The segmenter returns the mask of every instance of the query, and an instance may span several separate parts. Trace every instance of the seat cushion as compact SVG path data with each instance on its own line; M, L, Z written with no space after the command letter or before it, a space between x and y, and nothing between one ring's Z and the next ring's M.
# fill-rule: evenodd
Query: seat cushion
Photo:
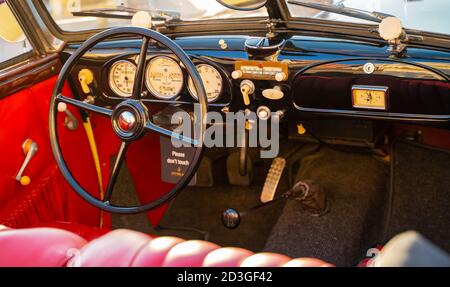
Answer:
M57 221L53 222L30 226L34 228L41 227L47 227L65 230L78 235L88 241L95 239L111 231L110 229L93 227L76 223L68 222L62 222Z
M241 248L223 248L211 242L196 240L187 241L174 237L153 237L140 232L122 229L111 231L95 239L88 241L78 235L66 230L56 228L42 227L41 228L19 229L0 228L0 266L52 266L85 267L211 267L275 267L279 266L306 267L333 266L318 259L308 258L292 259L284 255L272 253L261 253L257 254Z
M65 266L68 261L76 251L83 247L87 243L85 239L73 233L63 230L51 228L38 228L34 229L23 229L19 230L9 229L0 229L0 267L46 267L44 266L60 267Z

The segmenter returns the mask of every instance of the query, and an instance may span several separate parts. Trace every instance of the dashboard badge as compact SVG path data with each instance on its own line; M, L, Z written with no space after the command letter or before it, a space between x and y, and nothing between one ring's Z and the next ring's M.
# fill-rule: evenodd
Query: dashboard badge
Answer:
M372 74L375 70L375 65L373 63L367 62L369 63L366 63L363 67L364 72L367 74Z

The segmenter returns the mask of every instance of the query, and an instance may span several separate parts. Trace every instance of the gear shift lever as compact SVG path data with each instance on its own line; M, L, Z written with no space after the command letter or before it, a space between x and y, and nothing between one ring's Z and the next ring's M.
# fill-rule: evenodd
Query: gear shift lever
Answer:
M225 227L229 229L234 229L239 226L242 218L257 210L275 202L286 199L292 199L300 201L305 210L309 212L313 216L322 216L328 212L328 203L325 194L320 186L312 181L308 180L297 182L292 188L281 195L268 202L262 203L244 211L240 212L232 208L225 210L222 215L222 222Z

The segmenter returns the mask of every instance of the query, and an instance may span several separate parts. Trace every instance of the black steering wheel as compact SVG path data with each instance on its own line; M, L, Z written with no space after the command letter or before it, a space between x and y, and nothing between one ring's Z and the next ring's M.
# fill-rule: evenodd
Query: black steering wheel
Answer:
M63 66L54 88L50 104L49 123L50 140L53 153L60 171L70 186L86 201L96 207L109 212L125 214L138 213L148 211L159 206L172 198L188 184L197 170L202 156L203 138L206 125L204 120L207 113L208 103L205 90L200 76L194 64L180 46L167 37L153 30L136 27L120 27L106 30L95 35L82 44L71 56ZM134 206L118 206L110 203L111 198L116 181L130 143L139 139L149 130L187 143L195 147L195 151L191 163L178 183L168 192L156 200L145 204ZM112 128L121 141L117 157L111 172L109 182L103 199L96 198L81 187L70 171L62 155L57 132L57 116L59 103L65 103L86 111L96 113L111 118ZM64 84L75 65L85 53L101 41L116 36L137 36L142 37L142 45L140 49L132 95L130 98L125 99L113 109L103 107L87 102L67 97L62 94ZM148 50L150 39L168 48L179 59L186 69L194 84L198 95L199 107L199 115L195 115L195 119L200 119L195 125L196 130L193 137L188 137L156 125L152 122L148 110L141 100L143 90Z

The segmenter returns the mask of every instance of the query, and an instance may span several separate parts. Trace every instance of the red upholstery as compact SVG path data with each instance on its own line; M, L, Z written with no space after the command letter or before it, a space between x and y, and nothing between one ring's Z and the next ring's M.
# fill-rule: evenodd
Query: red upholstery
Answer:
M115 230L89 242L77 235L66 230L53 228L9 229L0 227L0 266L66 266L73 267L77 266L88 267L92 266L111 267L152 267L156 266L179 267L198 267L202 266L213 267L275 267L280 266L305 267L328 267L332 265L317 259L307 258L292 259L284 255L269 253L263 253L255 254L242 248L222 248L213 243L199 240L187 241L173 237L163 237L155 238L139 232L128 230Z
M31 228L44 227L54 228L59 229L65 230L75 234L85 239L85 240L90 241L99 237L106 234L106 233L110 232L110 229L102 228L91 227L89 226L76 223L68 222L51 222L49 223L35 224L31 226Z
M18 230L12 229L0 229L0 267L8 266L21 267L43 267L47 266L60 267L64 266L70 258L71 254L85 245L86 241L79 236L67 231L51 228L25 229Z

